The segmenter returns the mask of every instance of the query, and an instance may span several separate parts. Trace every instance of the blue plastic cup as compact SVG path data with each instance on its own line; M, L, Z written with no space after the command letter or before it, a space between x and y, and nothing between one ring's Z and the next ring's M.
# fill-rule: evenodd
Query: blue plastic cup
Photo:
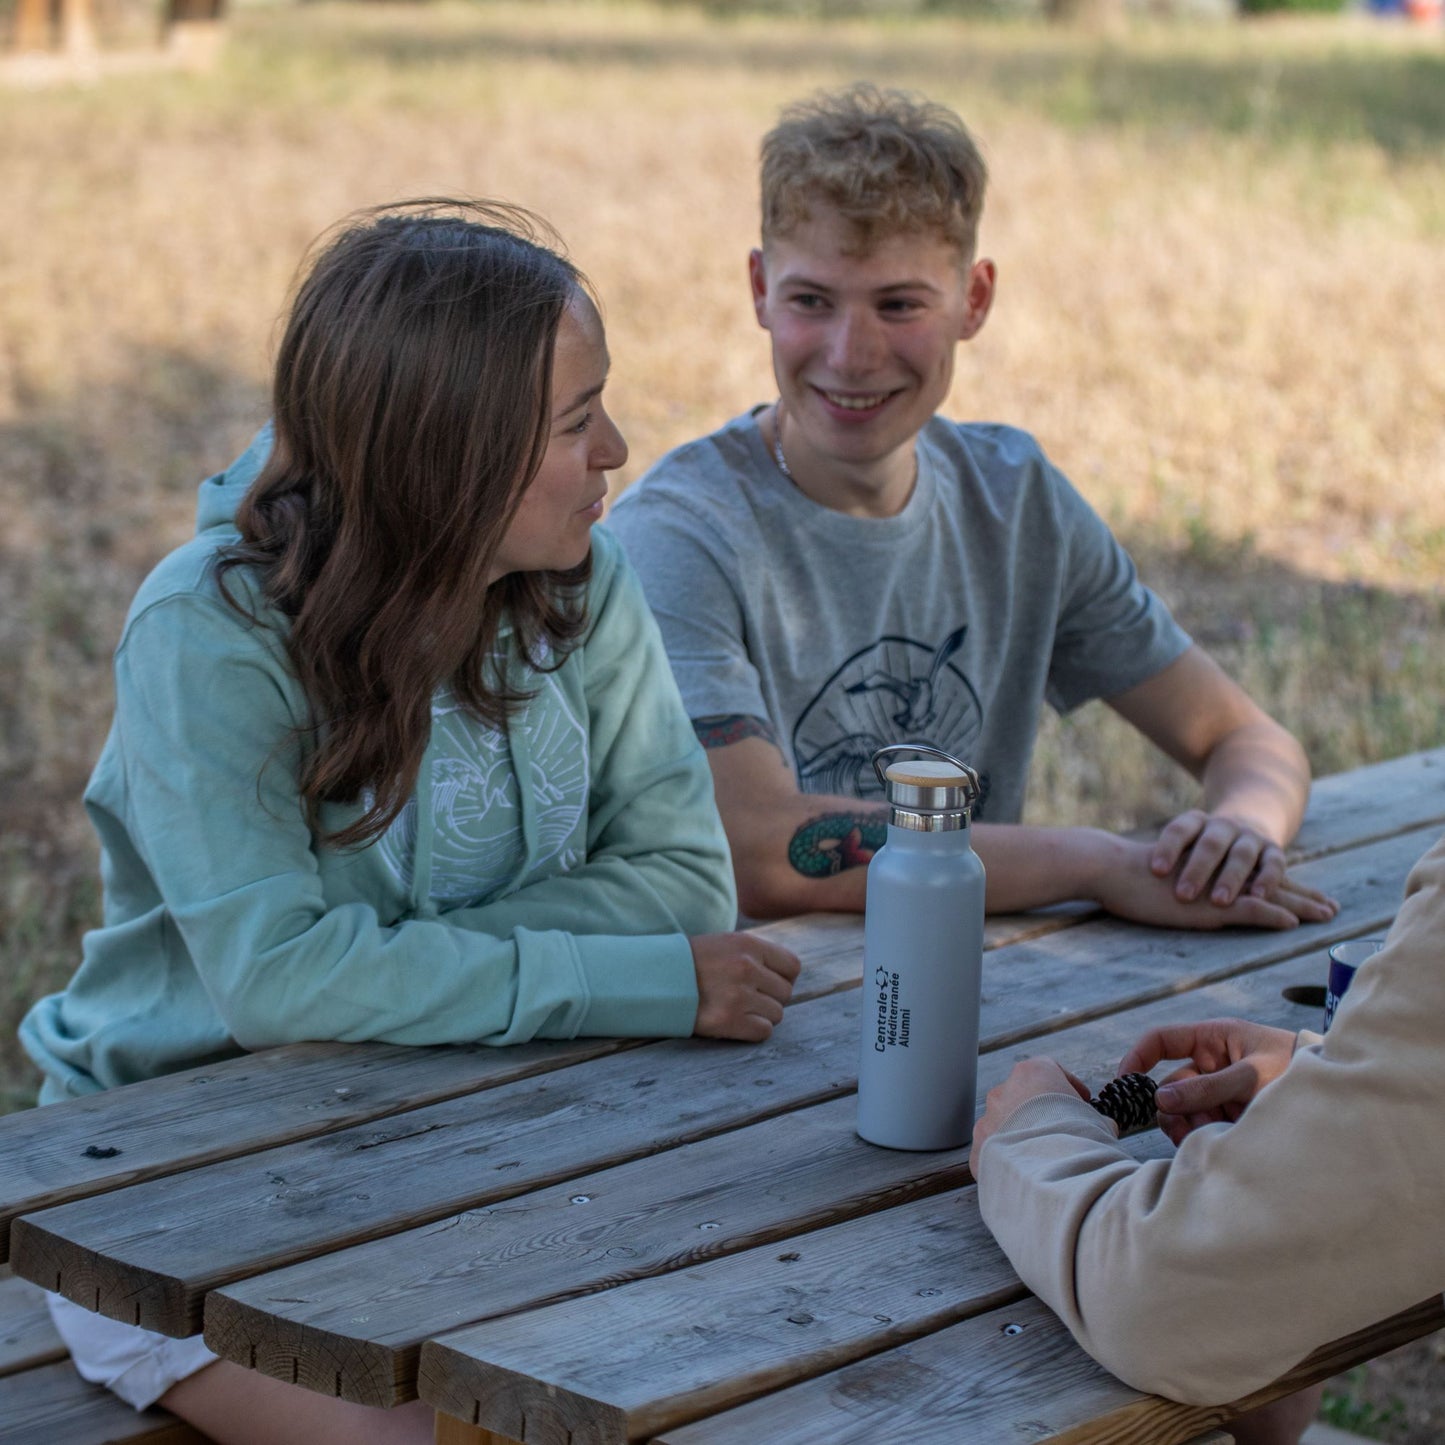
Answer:
M1350 986L1359 967L1384 946L1384 939L1355 938L1337 944L1329 949L1329 967L1324 1010L1323 1031L1328 1032L1341 1000Z

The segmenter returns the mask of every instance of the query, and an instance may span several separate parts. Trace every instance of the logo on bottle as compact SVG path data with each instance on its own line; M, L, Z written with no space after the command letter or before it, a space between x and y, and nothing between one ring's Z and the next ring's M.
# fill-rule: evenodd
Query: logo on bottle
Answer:
M873 1050L882 1053L889 1047L909 1047L911 1010L900 1005L901 974L879 967L874 969L873 982L877 998L877 1021Z

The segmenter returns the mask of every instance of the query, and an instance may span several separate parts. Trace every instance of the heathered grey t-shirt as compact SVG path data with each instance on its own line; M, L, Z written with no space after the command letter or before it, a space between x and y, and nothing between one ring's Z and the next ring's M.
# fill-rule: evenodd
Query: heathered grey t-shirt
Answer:
M806 498L778 469L758 429L753 412L667 455L618 500L607 523L623 541L656 616L690 717L740 715L767 720L804 791L880 798L870 756L884 743L928 741L974 765L985 783L979 817L999 823L1019 820L1042 702L1064 712L1094 697L1112 697L1151 677L1186 650L1190 640L1148 588L1106 525L1024 431L996 425L964 425L934 417L920 434L918 484L902 512L877 520L838 513Z

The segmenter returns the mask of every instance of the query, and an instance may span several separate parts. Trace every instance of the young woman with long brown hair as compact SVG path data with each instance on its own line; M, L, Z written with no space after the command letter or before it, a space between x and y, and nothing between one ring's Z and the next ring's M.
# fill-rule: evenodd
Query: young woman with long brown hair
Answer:
M609 363L601 320L580 276L534 219L509 206L426 201L366 213L329 239L300 285L279 350L270 427L230 469L202 485L197 538L164 559L139 590L116 653L116 720L85 798L103 847L106 912L68 989L31 1009L21 1035L45 1076L45 1103L299 1039L509 1043L536 1037L708 1035L759 1041L780 1018L799 965L784 949L736 932L731 870L704 758L679 701L655 627L616 545L591 532L626 446L601 401ZM80 1368L141 1408L158 1399L220 1441L430 1440L428 1410L366 1411L216 1361L197 1340L170 1341L53 1300L53 1312Z

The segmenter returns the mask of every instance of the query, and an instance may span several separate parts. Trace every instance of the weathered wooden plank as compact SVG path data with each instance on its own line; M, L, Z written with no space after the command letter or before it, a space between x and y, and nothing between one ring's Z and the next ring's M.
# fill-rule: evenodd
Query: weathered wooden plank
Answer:
M418 1393L437 1409L534 1445L623 1445L929 1333L1028 1293L980 1219L971 1185L684 1270L460 1331L422 1346ZM1161 1134L1149 1134L1127 1142L1138 1157L1165 1157L1171 1148Z
M9 1224L16 1215L279 1143L309 1137L614 1051L618 1041L582 1040L518 1046L501 1052L479 1047L419 1050L382 1045L305 1044L267 1051L131 1086L120 1109L105 1095L54 1105L43 1117L31 1110L0 1117L0 1156L8 1165L0 1178L0 1263L7 1257ZM1445 790L1437 786L1445 750L1435 750L1318 780L1298 846L1307 854L1331 851L1445 819ZM798 952L805 965L796 995L800 1001L856 982L861 973L861 928L856 915L818 914L763 925L760 931ZM1077 908L988 920L986 945L994 949L1038 940L1089 915Z
M157 1408L138 1413L105 1388L83 1382L68 1360L0 1378L0 1435L7 1445L154 1445L208 1445L207 1437Z
M276 1375L370 1404L396 1404L412 1397L420 1342L473 1321L675 1269L883 1207L885 1195L898 1200L935 1193L963 1169L964 1152L911 1156L865 1146L853 1135L854 1101L846 1097L482 1210L289 1267L209 1294L205 1304L206 1340L216 1352ZM1145 1016L1111 1016L1049 1038L1048 1049L1086 1080L1104 1080L1146 1022L1237 1011L1315 1023L1314 1010L1282 1005L1281 990L1301 977L1299 964L1262 974L1246 974L1156 1006ZM981 1091L1006 1075L1013 1057L993 1052L980 1061ZM585 1200L588 1233L580 1243L570 1200ZM709 1221L719 1226L702 1245L697 1237Z
M1339 900L1342 910L1333 921L1281 932L1230 929L1201 933L1146 927L1095 914L1065 930L1053 928L986 953L983 980L984 1029L993 1048L1064 1027L1094 1014L1158 997L1313 950L1318 953L1323 982L1327 947L1340 939L1387 927L1398 907L1409 869L1437 838L1433 827L1398 835L1299 866L1299 878L1329 892ZM856 985L862 976L861 928L856 926L852 943L816 957L808 979L817 994Z
M17 1216L270 1147L317 1136L646 1044L636 1040L589 1039L541 1041L500 1050L477 1045L442 1048L311 1043L269 1050L80 1099L0 1117L0 1264L8 1258L10 1225ZM794 993L799 1003L856 983L861 967L861 921L857 916L820 914L763 926L760 931L798 952L805 970ZM858 961L839 971L835 961L851 956ZM831 967L811 970L809 964L825 960Z
M853 1102L845 1097L659 1155L305 1263L209 1294L206 1303L206 1340L218 1353L269 1373L368 1404L394 1404L413 1396L417 1356L423 1339L478 1317L669 1270L955 1186L966 1176L966 1150L911 1156L871 1148L853 1134Z
M816 1379L656 1437L656 1445L792 1445L873 1445L882 1438L894 1445L956 1445L960 1440L1052 1442L1056 1445L1182 1445L1249 1408L1294 1391L1436 1328L1445 1320L1438 1297L1313 1354L1270 1388L1227 1406L1184 1406L1136 1392L1097 1366L1074 1343L1058 1319L1033 1297L972 1319Z
M537 1042L498 1050L478 1045L441 1048L310 1043L269 1050L59 1104L0 1117L0 1261L8 1258L10 1224L16 1216L296 1140L306 1139L646 1044L636 1040L585 1039ZM759 931L797 952L805 967L793 996L798 1003L855 984L861 970L861 920L854 915L819 914L762 925ZM1000 929L1000 938L1030 929L1025 919L1016 930Z
M502 1200L574 1176L735 1128L793 1107L850 1092L856 1080L859 993L853 990L793 1007L786 1026L758 1046L706 1040L673 1040L595 1060L585 1069L563 1069L335 1133L21 1217L12 1228L15 1271L102 1314L173 1335L199 1332L205 1291L279 1265Z
M1445 748L1414 754L1315 780L1306 818L1289 851L1294 870L1304 880L1332 890L1340 871L1322 873L1304 866L1307 862L1411 833L1420 833L1419 852L1423 853L1432 839L1420 831L1445 827ZM827 983L841 986L861 973L861 935L854 915L815 914L765 925L765 931L803 956L807 975L817 986L825 982L819 970L826 970ZM1013 947L1069 930L1082 923L1104 919L1099 911L1082 904L1071 904L1027 914L990 916L985 925L985 949ZM1139 834L1146 837L1153 829L1140 829ZM1179 936L1161 929L1167 938Z
M986 1047L1001 1047L1064 1027L1109 1009L1130 1006L1311 951L1317 954L1323 984L1328 948L1340 939L1387 928L1399 905L1410 867L1436 840L1439 828L1433 823L1410 831L1391 830L1381 839L1344 851L1337 849L1295 868L1299 878L1336 896L1342 908L1334 921L1281 932L1227 929L1207 934L1141 926L1096 914L1078 919L1065 932L1052 927L1035 936L1019 936L985 955L983 1002ZM811 982L819 989L850 985L861 979L861 932L848 945L816 956ZM1417 760L1445 759L1443 751L1397 760L1407 782L1436 764ZM1433 810L1445 808L1444 788Z
M1445 748L1411 754L1314 780L1307 815L1289 851L1292 858L1305 860L1420 828L1445 826Z
M20 1214L248 1152L259 1146L306 1138L616 1051L623 1041L590 1039L527 1044L504 1050L475 1046L423 1049L386 1045L304 1044L275 1049L37 1109L0 1116L0 1263L7 1257L10 1223Z
M30 1282L13 1277L8 1269L0 1266L0 1377L65 1358L66 1349L52 1323L42 1292Z
M984 1004L994 1009L987 1026L999 1035L1019 1038L1069 1024L1091 1012L1115 1007L1118 1000L1156 997L1243 969L1263 966L1314 947L1321 953L1341 938L1388 926L1398 908L1409 867L1435 842L1439 830L1432 825L1301 864L1294 871L1300 879L1335 896L1342 908L1333 921L1282 931L1223 929L1211 934L1145 927L1095 913L1068 928L1021 939L985 954ZM861 977L861 928L856 948L821 958L813 965L812 983L820 990L849 986Z
M8 1166L0 1180L0 1260L8 1253L9 1225L14 1216L291 1140L308 1138L616 1051L625 1041L579 1040L525 1045L502 1051L474 1048L420 1050L381 1045L306 1044L265 1052L129 1087L122 1097L99 1095L50 1107L43 1117L30 1110L0 1118L0 1154ZM1292 935L1255 935L1262 943L1243 961L1235 960L1237 933L1205 939L1096 919L1085 934L1058 938L1059 919L989 921L991 939L1011 945L989 956L1013 964L1015 974L988 971L989 1002L1006 1005L992 1026L998 1043L1076 1019L1079 1005L1062 992L1083 968L1113 970L1106 988L1088 991L1107 998L1134 997L1141 977L1157 990L1279 958L1299 946ZM1311 865L1301 874L1342 896L1346 910L1329 928L1309 931L1321 944L1386 922L1399 895L1394 875L1412 850L1423 852L1431 839L1422 834L1415 840L1350 856L1350 864ZM795 996L801 1001L854 985L861 974L861 927L857 917L824 914L766 925L762 931L799 952L806 966ZM1187 957L1201 965L1182 980L1177 965ZM1426 761L1398 763L1417 774L1435 764ZM1040 1020L1040 1002L1053 998L1053 1016ZM1076 937L1087 939L1073 964Z
M541 1041L500 1050L479 1045L445 1048L309 1043L268 1050L91 1096L0 1118L0 1264L8 1258L10 1224L16 1216L290 1141L309 1138L643 1045L636 1040L589 1039ZM798 952L805 969L794 994L800 1002L854 983L861 968L861 920L855 916L821 914L764 925L758 930ZM810 962L835 960L851 948L860 962L844 972L809 969Z
M620 1445L748 1399L954 1323L965 1314L1020 1298L1026 1292L978 1218L974 1189L967 1187L777 1242L770 1246L534 1311L493 1321L423 1344L417 1393L439 1410L532 1445Z
M1130 959L1119 957L1124 951L1112 939L1122 927L1133 943L1147 945L1155 932L1102 922L1071 932L1076 942L1059 957L1049 957L1048 950L1058 945L1062 938L1046 939L1037 945L1018 945L990 957L990 965L1011 966L1021 949L1036 948L1045 950L1040 967L1027 977L1027 991L1013 990L1012 1001L1038 1021L1041 1014L1058 1023L1059 998L1068 996L1071 985L1085 997L1080 1012L1118 1006L1143 991L1147 996L1180 987L1179 968L1187 967L1192 980L1202 974L1253 967L1262 959L1274 957L1287 946L1299 946L1299 935L1244 935L1238 932L1206 939L1182 939L1190 948L1181 949L1179 935L1163 934L1173 947L1150 971ZM340 1225L322 1220L327 1210L327 1198L335 1199L345 1188L353 1191L348 1201L368 1205L363 1211L372 1234L394 1227L394 1213L385 1221L360 1196L374 1191L356 1186L354 1179L340 1178L330 1188L322 1182L313 1193L303 1186L291 1197L297 1206L293 1214L309 1214L308 1230L320 1219L319 1233L306 1234L303 1240L285 1240L280 1258L293 1257L324 1247L337 1247L363 1235L348 1232L350 1225L343 1217ZM1389 914L1394 902L1385 905L1381 900L1399 898L1399 880L1407 866L1423 848L1423 840L1392 840L1342 860L1329 860L1311 867L1340 871L1355 889L1371 894L1374 903ZM72 1297L94 1306L97 1286L91 1272L101 1270L99 1250L94 1258L82 1255L71 1266L68 1281L65 1268L52 1270L47 1259L25 1271L52 1284L56 1272ZM139 1297L126 1292L134 1289L134 1282L122 1274L105 1285L105 1308L123 1318L135 1319ZM208 1285L202 1279L178 1305L172 1299L164 1304L172 1328L193 1328L199 1291ZM277 1262L274 1240L264 1240L260 1254L253 1250L237 1268L237 1273L249 1273ZM381 1132L387 1145L406 1135L429 1129L412 1114ZM1337 921L1330 929L1309 930L1320 950L1336 932L1352 932L1361 924L1355 915L1348 927ZM985 1027L992 1028L1001 1010L988 977L984 986L990 990L985 1006ZM767 1108L792 1107L797 1098L768 1098L763 1105L754 1105L753 1116ZM455 1194L435 1203L430 1209L435 1218L458 1207ZM384 1156L367 1159L365 1172L369 1179L379 1174ZM440 1174L450 1177L458 1173L442 1149ZM1106 997L1115 980L1107 971L1114 969L1125 985L1113 998ZM991 1033L991 1044L1013 1042L1007 1030ZM1196 947L1209 953L1208 968L1199 968ZM406 1208L420 1208L413 1189L406 1197ZM268 1179L265 1199L276 1199L276 1185ZM1079 940L1087 944L1089 935L1099 935L1103 942L1081 948ZM851 1052L846 1031L837 1036L846 1052ZM416 1183L408 1169L388 1170ZM195 1218L210 1218L211 1209L194 1209ZM164 1232L166 1247L177 1243L169 1228ZM176 1276L168 1272L161 1277L168 1290ZM163 1320L148 1318L143 1311L141 1317L146 1324L163 1325ZM152 1243L162 1237L162 1231L148 1230ZM699 1124L699 1129L723 1126L715 1121ZM574 1159L572 1170L591 1167ZM560 1163L555 1167L560 1177L569 1167ZM794 1032L791 1028L779 1031L780 1040ZM847 1081L834 1080L831 1087L847 1087ZM368 1147L378 1147L375 1139L361 1141ZM275 1234L273 1218L266 1223L270 1233ZM658 1045L651 1048L678 1048L678 1045ZM655 1139L645 1147L659 1147ZM497 1196L483 1191L484 1199ZM289 1184L289 1175L278 1176ZM111 1245L104 1246L110 1257ZM127 1258L127 1268L135 1262ZM177 1323L183 1314L184 1324Z
M756 926L756 930L796 952L804 968L795 989L795 1002L857 985L862 974L863 922L860 914L814 913ZM990 952L1064 931L1100 915L1098 910L1084 904L1067 904L1026 914L990 916L984 923L984 950Z
M274 1150L29 1215L14 1225L17 1271L99 1312L172 1335L198 1331L205 1291L294 1261L499 1200L584 1171L592 1171L848 1091L856 1080L857 996L851 991L795 1005L770 1042L756 1047L689 1041L659 1043L592 1062L585 1070L565 1069ZM985 1050L1084 1016L1175 991L1185 970L1190 982L1254 967L1302 946L1320 953L1344 925L1284 935L1231 932L1181 948L1179 936L1113 924L1092 925L1069 934L1070 946L1046 940L989 954L985 969L983 1019ZM1313 865L1342 873L1341 889L1388 910L1414 850L1389 843L1402 857L1367 870L1356 862ZM1023 947L1036 962L1022 985L1017 969L999 979L998 970ZM1131 958L1118 941L1121 927L1143 949L1146 962ZM475 1159L475 1169L458 1169L458 1156ZM829 928L826 936L852 936L852 931Z
M896 1445L955 1445L962 1441L1053 1440L1070 1422L1107 1415L1144 1398L1103 1370L1079 1350L1057 1317L1031 1296L858 1362L835 1372L656 1436L656 1445L799 1445L825 1441L832 1445L873 1445L882 1439ZM1212 1419L1191 1419L1172 1431L1165 1421L1149 1445L1177 1445L1220 1419L1217 1411Z
M440 1410L520 1438L523 1419L528 1445L623 1445L771 1389L839 1367L1022 1294L1023 1288L980 1220L972 1187L791 1239L781 1256L776 1245L465 1329L423 1346L418 1393ZM1285 1027L1299 1027L1303 1011L1283 996L1302 971L1299 960L1192 995L1055 1040L1098 1081L1145 1024L1229 1011ZM1128 1141L1139 1157L1166 1157L1172 1150L1160 1135ZM1010 1061L985 1061L981 1082L991 1082ZM606 1336L610 1347L599 1354L595 1340Z
M1342 938L1386 929L1397 911L1410 867L1437 839L1434 827L1402 834L1302 865L1296 872L1303 880L1331 892L1342 904L1335 920L1281 932L1226 930L1205 934L1142 927L1101 917L1070 930L988 954L983 979L984 1007L995 1046L1006 1046L1118 1007L1122 999L1132 1006L1295 956L1314 956L1318 965L1317 983L1325 981L1327 947Z

